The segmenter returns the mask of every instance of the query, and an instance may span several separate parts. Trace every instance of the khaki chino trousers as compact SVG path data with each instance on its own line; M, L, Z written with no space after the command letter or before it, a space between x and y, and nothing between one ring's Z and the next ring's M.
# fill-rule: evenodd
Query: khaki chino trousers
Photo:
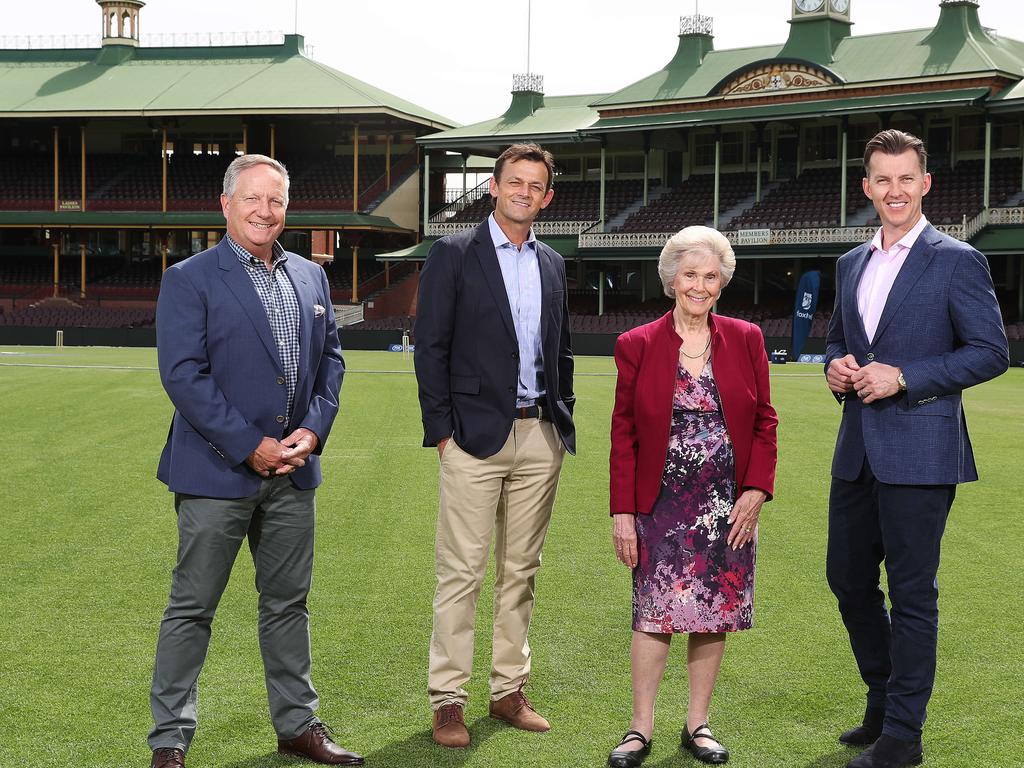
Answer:
M465 706L468 695L463 685L470 679L474 650L474 628L477 603L488 562L490 542L494 538L496 567L490 692L492 700L500 699L525 683L531 668L531 652L527 637L534 603L536 573L541 563L541 552L548 527L565 450L554 423L533 418L515 420L506 443L498 453L483 460L466 453L450 439L440 461L440 500L435 550L437 586L433 606L433 627L429 655L428 692L433 710L451 702Z

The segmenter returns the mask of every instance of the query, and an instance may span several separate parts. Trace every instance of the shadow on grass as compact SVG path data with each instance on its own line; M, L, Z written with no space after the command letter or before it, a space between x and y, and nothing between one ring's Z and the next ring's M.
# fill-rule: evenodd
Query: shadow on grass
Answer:
M487 717L482 717L467 725L471 736L471 746L466 749L446 749L433 743L429 729L418 732L402 740L384 746L363 755L369 768L409 768L413 766L441 766L445 768L457 768L465 763L479 746L504 726ZM275 752L226 764L223 768L282 768L290 766L312 765L308 761L301 758L280 755ZM359 751L356 744L345 742L341 746Z
M844 768L855 754L852 750L836 750L829 754L815 758L806 763L802 764L803 768ZM687 752L679 750L659 761L648 763L652 768L693 768L704 765Z

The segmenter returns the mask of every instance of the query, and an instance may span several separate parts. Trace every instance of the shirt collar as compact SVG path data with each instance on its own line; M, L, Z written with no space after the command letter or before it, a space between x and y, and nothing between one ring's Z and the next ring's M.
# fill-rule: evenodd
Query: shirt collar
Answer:
M507 246L515 247L497 223L493 213L488 216L488 222L490 234L495 250ZM529 244L531 249L535 250L536 237L532 225L523 246Z
M912 248L918 238L929 223L923 213L913 228L906 233L903 237L889 248L887 252L893 254L896 247L898 246L908 251ZM883 237L883 231L880 226L873 239L871 245L872 252L877 251L882 251Z
M225 235L226 239L229 245L243 263L251 264L262 261L254 256L245 248L234 240L230 235ZM276 239L272 246L271 268L287 261L287 255L280 243Z

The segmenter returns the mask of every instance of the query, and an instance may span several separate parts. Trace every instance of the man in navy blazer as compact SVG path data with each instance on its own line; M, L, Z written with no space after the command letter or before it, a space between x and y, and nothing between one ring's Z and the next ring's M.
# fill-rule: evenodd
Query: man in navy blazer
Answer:
M937 575L941 538L957 484L978 479L961 400L962 390L1001 375L1008 367L1007 342L987 262L980 252L935 230L922 215L922 199L931 187L924 145L918 138L894 129L877 134L866 146L864 190L879 215L881 226L873 241L844 254L836 265L836 301L827 336L826 380L844 409L832 465L827 562L827 579L836 597L867 692L867 706L862 724L840 735L843 744L869 747L849 763L849 768L896 768L922 762L922 727L935 676L938 621ZM891 613L878 583L884 559Z
M548 731L549 723L534 710L522 690L530 671L531 656L527 636L534 599L534 584L565 450L575 451L573 375L564 263L560 255L534 237L532 220L552 200L552 155L535 145L513 145L497 159L490 188L496 211L480 226L436 241L421 271L417 311L415 361L426 447L436 446L441 463L440 500L436 544L436 587L428 679L435 742L447 747L467 747L470 740L463 713L468 696L464 687L471 673L476 602L487 567L489 543L494 534L496 569L490 715L526 731Z
M319 701L310 679L311 659L307 602L313 563L315 490L321 481L319 457L336 416L344 365L325 272L317 264L285 251L277 241L283 229L288 198L288 172L279 162L263 155L243 155L227 167L221 200L228 235L217 246L169 267L162 280L157 310L158 363L162 383L175 409L157 475L175 495L179 542L168 605L161 621L151 693L154 726L149 737L153 768L182 768L197 725L198 677L207 653L214 614L243 539L248 538L259 595L259 635L272 722L278 736L278 751L329 764L361 765L362 758L336 746L315 714Z

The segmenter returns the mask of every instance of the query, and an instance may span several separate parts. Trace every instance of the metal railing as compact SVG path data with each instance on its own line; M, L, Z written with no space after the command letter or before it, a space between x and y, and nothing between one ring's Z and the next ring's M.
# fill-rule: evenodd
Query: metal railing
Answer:
M241 32L202 32L141 34L139 38L141 44L146 47L213 47L279 45L284 42L285 34L280 31L243 31ZM0 36L0 49L34 50L39 49L83 49L100 48L103 37L98 34L52 34L48 35L10 35ZM311 52L311 47L307 47L307 53Z
M486 194L489 194L490 177L487 179L446 205L430 216L428 220L431 224L436 223L444 223L477 201Z
M1024 207L1013 207L1009 208L993 208L989 210L988 224L993 225L1019 225L1024 224Z
M589 221L550 221L534 222L533 227L534 233L539 237L557 235L579 235L584 230L592 226L596 222L588 220ZM441 237L457 233L480 225L479 220L469 222L434 222L428 223L425 234L429 237Z
M354 324L363 321L364 307L362 303L353 305L334 305L336 324L340 327Z

